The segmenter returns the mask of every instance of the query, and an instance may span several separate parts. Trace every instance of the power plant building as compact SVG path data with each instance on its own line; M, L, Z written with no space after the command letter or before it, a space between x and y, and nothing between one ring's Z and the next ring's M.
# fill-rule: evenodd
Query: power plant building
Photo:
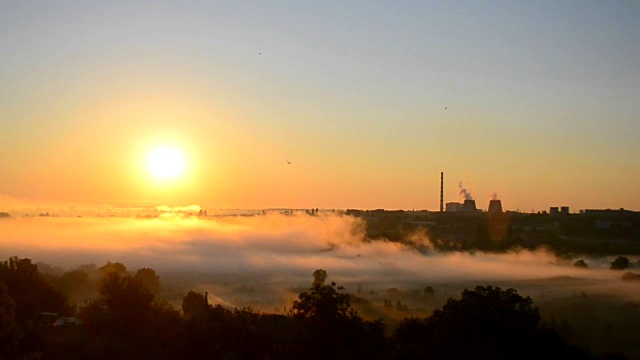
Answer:
M557 207L550 207L550 215L555 216L563 215L564 216L568 216L569 214L569 207L567 206L563 206L559 208Z
M458 212L463 211L463 204L461 203L454 202L450 202L446 204L446 212Z
M475 200L465 200L464 203L450 202L446 204L446 212L477 212L478 210L476 207Z

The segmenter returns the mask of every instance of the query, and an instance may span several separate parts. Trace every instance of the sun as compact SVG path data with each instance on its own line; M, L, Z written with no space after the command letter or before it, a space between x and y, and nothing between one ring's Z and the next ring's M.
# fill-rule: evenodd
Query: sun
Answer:
M178 178L184 173L185 165L185 157L180 149L169 147L160 147L151 151L148 157L147 162L148 167L153 177L159 180L170 180Z

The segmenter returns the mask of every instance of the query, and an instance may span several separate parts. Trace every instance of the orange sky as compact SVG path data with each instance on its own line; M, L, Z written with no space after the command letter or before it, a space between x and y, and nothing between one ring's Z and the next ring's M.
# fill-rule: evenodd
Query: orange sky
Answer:
M640 6L633 3L581 5L579 11L563 4L496 6L472 3L409 2L400 6L296 3L286 8L229 4L215 6L201 2L138 4L116 3L33 7L23 3L0 4L0 166L0 198L49 203L201 205L210 208L337 208L438 209L440 172L445 171L445 201L459 201L459 181L474 194L479 207L486 208L491 193L498 193L505 209L527 211L567 205L574 211L586 208L626 208L640 211L640 193L634 188L640 179L640 133L638 87L640 75L637 68ZM158 146L179 146L186 155L185 175L174 183L154 181L145 165L148 153Z

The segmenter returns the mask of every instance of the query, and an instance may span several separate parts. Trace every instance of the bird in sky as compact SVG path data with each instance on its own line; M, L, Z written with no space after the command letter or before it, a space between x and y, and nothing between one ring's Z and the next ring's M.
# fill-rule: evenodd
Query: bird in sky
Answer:
M448 106L443 109L447 110L448 108Z
M288 160L286 160L287 164L290 164L288 165L292 164L292 162Z

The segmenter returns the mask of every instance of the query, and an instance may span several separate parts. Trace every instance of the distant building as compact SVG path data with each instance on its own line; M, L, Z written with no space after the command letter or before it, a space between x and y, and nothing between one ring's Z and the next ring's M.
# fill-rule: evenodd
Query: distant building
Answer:
M463 204L461 203L454 202L450 202L446 204L446 212L458 212L463 210Z
M555 216L560 216L560 215L564 216L568 216L569 214L569 207L567 206L563 206L561 207L550 207L550 212L549 210L550 215Z

